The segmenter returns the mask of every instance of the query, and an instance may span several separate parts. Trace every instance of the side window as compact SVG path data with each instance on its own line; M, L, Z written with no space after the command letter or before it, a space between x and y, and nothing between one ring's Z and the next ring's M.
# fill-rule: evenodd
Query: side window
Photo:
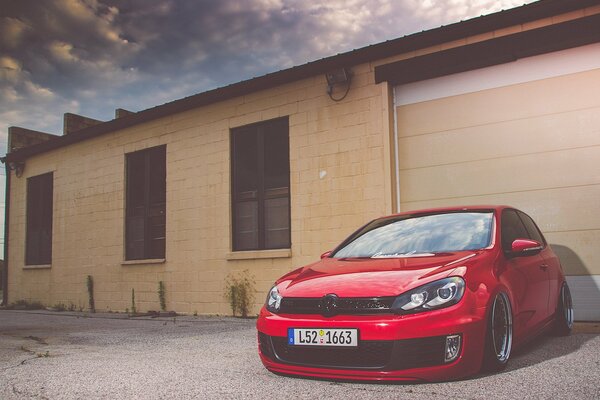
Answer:
M165 258L166 196L166 147L164 145L126 154L126 260L151 259L160 259Z
M53 209L53 173L46 173L46 174L35 176L27 179L26 230L26 265L38 265L51 264L52 258L52 231Z
M502 238L501 238L503 250L510 251L512 247L512 243L515 239L520 238L530 238L525 227L521 221L515 210L507 210L502 211L501 234Z
M545 241L539 229L531 217L526 214L522 212L519 212L519 216L520 216L529 234L530 238L539 242L545 244Z
M233 251L289 248L291 243L290 236L290 194L289 149L289 125L287 117L233 129L231 133L232 145L231 151L232 177Z

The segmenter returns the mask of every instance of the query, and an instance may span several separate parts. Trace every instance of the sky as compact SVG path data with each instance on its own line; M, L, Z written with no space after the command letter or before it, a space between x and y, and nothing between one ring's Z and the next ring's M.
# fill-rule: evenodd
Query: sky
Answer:
M113 120L115 108L138 111L194 94L347 51L531 2L519 0L330 0L324 1L290 0L0 0L0 156L6 153L7 130L10 125L61 135L63 113L70 112L101 120ZM4 225L4 168L0 171L0 227Z

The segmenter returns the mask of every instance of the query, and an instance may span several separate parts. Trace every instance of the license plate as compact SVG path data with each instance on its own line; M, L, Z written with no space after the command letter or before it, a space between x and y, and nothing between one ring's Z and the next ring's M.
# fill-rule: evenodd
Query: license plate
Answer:
M358 329L339 329L321 328L315 329L293 328L288 328L288 345L295 345L318 346L333 346L354 347L358 346Z

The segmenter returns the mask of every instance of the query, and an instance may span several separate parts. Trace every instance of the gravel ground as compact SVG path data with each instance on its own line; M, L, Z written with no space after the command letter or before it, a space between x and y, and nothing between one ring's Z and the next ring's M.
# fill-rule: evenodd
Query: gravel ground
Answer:
M257 356L254 321L219 317L138 318L128 319L120 315L108 314L86 319L82 314L1 310L0 315L0 399L46 398L51 399L131 399L187 398L210 399L234 398L253 399L303 399L342 398L367 399L523 399L600 399L600 335L597 329L586 329L565 338L542 337L526 350L514 355L505 372L455 382L428 384L360 384L310 380L277 376L264 369Z

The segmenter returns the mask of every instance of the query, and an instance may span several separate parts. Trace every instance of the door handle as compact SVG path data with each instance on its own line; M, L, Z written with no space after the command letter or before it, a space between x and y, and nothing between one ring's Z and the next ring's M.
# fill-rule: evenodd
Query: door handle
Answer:
M541 270L542 269L544 271L546 271L548 269L548 265L547 264L543 264L539 266Z

